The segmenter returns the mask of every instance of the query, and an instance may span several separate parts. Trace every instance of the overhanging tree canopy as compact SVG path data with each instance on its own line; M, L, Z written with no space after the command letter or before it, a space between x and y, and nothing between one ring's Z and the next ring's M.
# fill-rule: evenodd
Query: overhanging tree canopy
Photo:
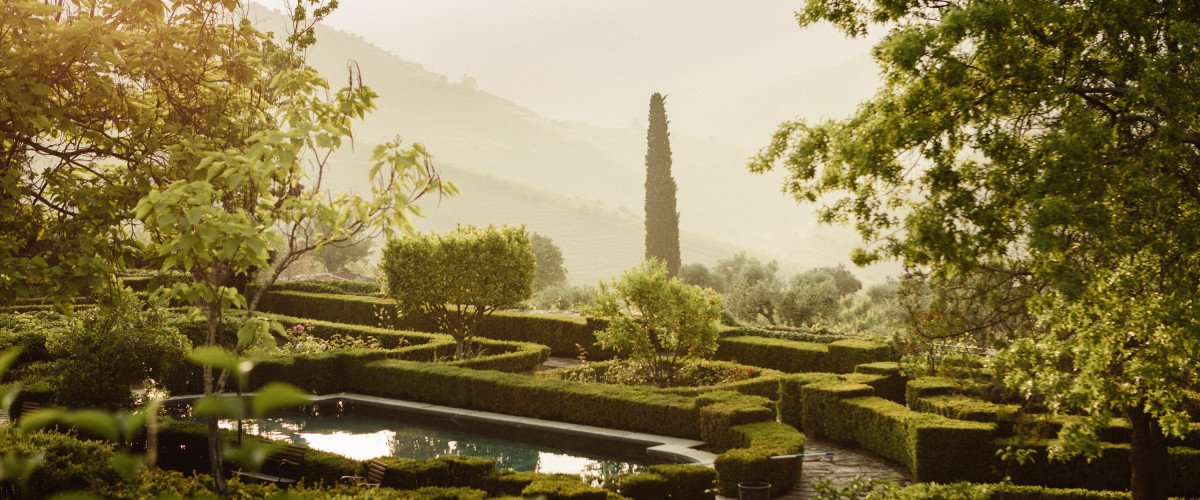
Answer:
M883 71L884 87L846 120L814 123L786 122L750 166L755 172L781 167L789 171L785 189L801 201L833 200L822 208L823 220L853 222L869 244L853 256L860 264L891 256L914 268L952 276L985 270L1039 283L1030 310L1040 321L1039 334L1014 346L1010 384L1045 397L1052 408L1081 410L1093 416L1084 426L1067 426L1059 452L1087 451L1095 445L1094 427L1113 415L1128 415L1134 424L1133 489L1137 497L1161 497L1167 469L1163 434L1181 434L1186 421L1180 390L1200 383L1200 332L1193 320L1200 311L1200 118L1200 3L1179 1L1099 0L1060 2L1042 0L926 1L810 0L797 17L804 25L827 20L851 36L862 36L872 26L888 26L889 34L873 51Z

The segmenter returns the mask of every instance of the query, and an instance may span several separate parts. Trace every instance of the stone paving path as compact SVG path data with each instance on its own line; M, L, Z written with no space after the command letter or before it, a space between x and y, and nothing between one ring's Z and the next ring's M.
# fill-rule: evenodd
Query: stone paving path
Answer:
M899 485L908 485L912 478L903 466L854 445L848 445L810 436L806 441L805 453L834 452L833 457L807 458L803 466L800 482L791 492L779 498L794 500L815 498L817 482L826 481L837 487L845 487L858 477L895 481Z

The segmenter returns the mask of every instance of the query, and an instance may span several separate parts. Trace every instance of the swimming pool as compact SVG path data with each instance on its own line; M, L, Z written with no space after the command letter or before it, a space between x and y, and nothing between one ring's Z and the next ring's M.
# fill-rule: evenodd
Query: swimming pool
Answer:
M498 469L578 474L595 482L624 473L639 471L652 464L671 462L665 458L649 456L646 445L477 420L469 418L400 410L341 400L335 400L278 413L269 418L243 420L245 434L282 440L301 446L334 453L360 460L386 456L413 458L430 458L450 454L495 458ZM189 404L177 403L168 406L168 411L176 418L191 418ZM236 429L236 421L221 421L222 428Z

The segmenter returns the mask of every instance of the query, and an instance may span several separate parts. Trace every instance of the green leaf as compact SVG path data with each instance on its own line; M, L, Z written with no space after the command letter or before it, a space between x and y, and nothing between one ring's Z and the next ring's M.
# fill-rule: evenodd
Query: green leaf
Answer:
M193 407L192 412L198 415L212 416L234 418L240 418L244 417L244 406L239 398L225 395L227 396L208 396L200 399Z
M115 442L120 440L120 434L117 423L111 415L105 412L98 410L87 409L62 413L61 418L62 422L86 432Z
M19 421L19 429L24 432L30 432L42 429L52 425L57 422L60 418L62 410L51 408L44 408L22 415Z
M144 458L142 456L121 452L113 456L110 460L110 464L121 476L125 481L134 481L145 466Z
M300 406L310 401L310 396L297 388L288 384L277 382L272 382L267 384L257 392L252 402L252 414L256 416L264 416L276 409Z
M0 378L1 380L10 366L20 354L23 349L19 347L15 347L7 350L0 354Z
M202 366L210 366L232 372L236 372L240 361L238 357L220 347L214 346L204 346L193 349L189 356L189 360Z
M246 440L240 447L234 446L226 447L223 454L226 459L243 467L250 470L255 470L259 469L268 457L283 446L279 444L257 440Z
M37 452L32 455L22 456L15 455L10 452L4 455L0 462L0 481L10 481L15 480L19 483L25 483L31 476L33 472L44 460L44 452Z

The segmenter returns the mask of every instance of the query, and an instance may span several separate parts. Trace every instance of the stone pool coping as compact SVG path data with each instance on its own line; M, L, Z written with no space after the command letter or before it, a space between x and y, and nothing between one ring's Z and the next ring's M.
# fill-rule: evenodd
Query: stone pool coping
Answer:
M547 420L401 400L343 392L333 394L310 396L310 403L326 403L347 402L397 410L450 417L536 430L644 445L649 456L684 463L692 463L712 467L716 455L696 448L706 443L702 441ZM166 403L195 401L204 395L183 395L167 398ZM244 393L243 396L251 396L255 393ZM235 396L226 392L225 396Z

